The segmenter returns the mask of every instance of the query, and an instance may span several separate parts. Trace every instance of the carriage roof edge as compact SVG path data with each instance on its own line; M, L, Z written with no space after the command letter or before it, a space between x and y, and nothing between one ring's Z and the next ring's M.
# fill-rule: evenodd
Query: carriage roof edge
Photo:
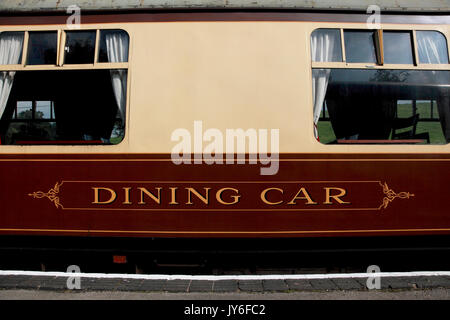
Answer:
M135 10L181 10L186 9L190 10L219 9L268 9L330 11L335 10L365 12L370 6L377 5L382 12L427 13L425 12L444 13L450 13L450 0L428 0L425 2L422 0L317 0L313 1L309 0L193 0L79 0L2 0L0 3L0 12L7 13L28 13L51 12L64 12L68 10L70 6L76 5L81 9L87 11L112 11Z

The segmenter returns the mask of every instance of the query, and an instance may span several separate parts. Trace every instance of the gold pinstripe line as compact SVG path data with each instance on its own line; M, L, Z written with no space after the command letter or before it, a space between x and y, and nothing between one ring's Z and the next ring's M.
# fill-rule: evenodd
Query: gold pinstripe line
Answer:
M269 159L259 159L262 160L267 160L283 162L339 162L357 162L355 161L366 162L372 161L381 162L424 162L445 162L450 161L450 158L442 159L408 159L410 158L402 159L366 159L368 158L360 159L324 159L281 159L277 160ZM172 159L0 159L0 162L172 162ZM195 165L193 164L183 164L186 165Z
M171 234L303 234L326 233L360 233L383 232L421 232L444 231L450 231L450 228L410 229L391 229L357 230L309 230L303 231L155 231L133 230L129 231L121 230L81 230L47 229L12 229L2 228L0 231L13 231L18 232L22 231L37 232L73 232L96 233L135 233Z

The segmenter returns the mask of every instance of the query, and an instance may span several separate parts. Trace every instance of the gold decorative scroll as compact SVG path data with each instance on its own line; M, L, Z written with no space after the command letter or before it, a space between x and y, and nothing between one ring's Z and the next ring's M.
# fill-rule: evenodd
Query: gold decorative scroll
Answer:
M60 202L60 200L58 196L60 188L63 183L64 182L59 183L57 182L54 187L54 188L51 189L46 193L39 191L28 194L30 196L34 198L47 198L54 203L57 208L59 208L64 209L64 208Z
M405 199L409 199L410 197L414 197L414 194L412 194L408 192L403 192L397 193L393 191L393 190L389 188L386 182L383 185L380 181L380 184L383 189L384 194L386 195L383 199L383 201L379 208L379 209L384 208L382 209L386 209L389 204L394 200L397 198Z

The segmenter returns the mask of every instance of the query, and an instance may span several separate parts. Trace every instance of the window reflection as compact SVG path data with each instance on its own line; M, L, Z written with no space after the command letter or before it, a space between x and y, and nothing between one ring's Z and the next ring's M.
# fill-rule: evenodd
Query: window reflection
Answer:
M65 64L94 64L95 47L96 35L96 31L71 31L66 33L65 60L64 59Z
M375 47L375 31L355 30L345 30L344 35L346 58L347 62L354 63L376 63L377 61Z
M28 65L55 65L57 60L57 31L53 32L30 32L29 35L27 62Z
M413 64L413 60L412 39L410 32L394 31L383 31L383 38L384 60L385 64Z
M328 85L325 89L326 93L318 125L319 138L322 143L358 143L358 140L368 144L372 140L376 143L419 143L444 144L450 142L450 71L389 70L329 69L330 73Z
M445 36L439 32L435 31L417 31L416 33L418 48L419 62L427 64L444 64L449 63L448 52L446 40Z
M116 144L122 141L124 134L124 125L111 81L111 70L103 70L34 71L18 71L4 112L0 120L0 140L3 145L42 145L109 144Z

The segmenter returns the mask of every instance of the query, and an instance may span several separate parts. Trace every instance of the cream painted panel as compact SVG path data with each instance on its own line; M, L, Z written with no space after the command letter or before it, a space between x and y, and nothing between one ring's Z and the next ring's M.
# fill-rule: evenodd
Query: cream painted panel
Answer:
M130 136L139 138L132 138L130 142L132 149L144 152L169 152L175 143L170 141L171 133L178 128L185 128L193 132L193 121L198 120L203 121L204 128L218 128L224 132L228 128L280 129L280 147L282 151L296 150L300 139L309 128L312 112L308 102L311 86L305 74L310 74L310 66L300 24L296 23L158 23L146 25L145 31L135 36L135 53L131 67L133 72L131 123Z
M1 146L0 153L169 153L175 144L170 139L172 131L178 128L185 128L193 132L193 120L203 120L204 130L209 128L228 129L243 128L280 129L280 151L290 153L450 153L450 146L417 146L411 145L393 146L350 146L322 145L314 139L312 121L311 69L309 38L312 31L317 28L332 27L365 28L366 24L356 23L265 22L160 22L156 23L142 23L83 25L83 29L104 28L115 28L127 30L131 36L130 49L129 87L126 136L123 142L115 146ZM437 30L443 32L450 40L450 26L416 25L383 25L384 28L399 29ZM2 27L0 31L13 30L54 30L65 26L29 26Z

